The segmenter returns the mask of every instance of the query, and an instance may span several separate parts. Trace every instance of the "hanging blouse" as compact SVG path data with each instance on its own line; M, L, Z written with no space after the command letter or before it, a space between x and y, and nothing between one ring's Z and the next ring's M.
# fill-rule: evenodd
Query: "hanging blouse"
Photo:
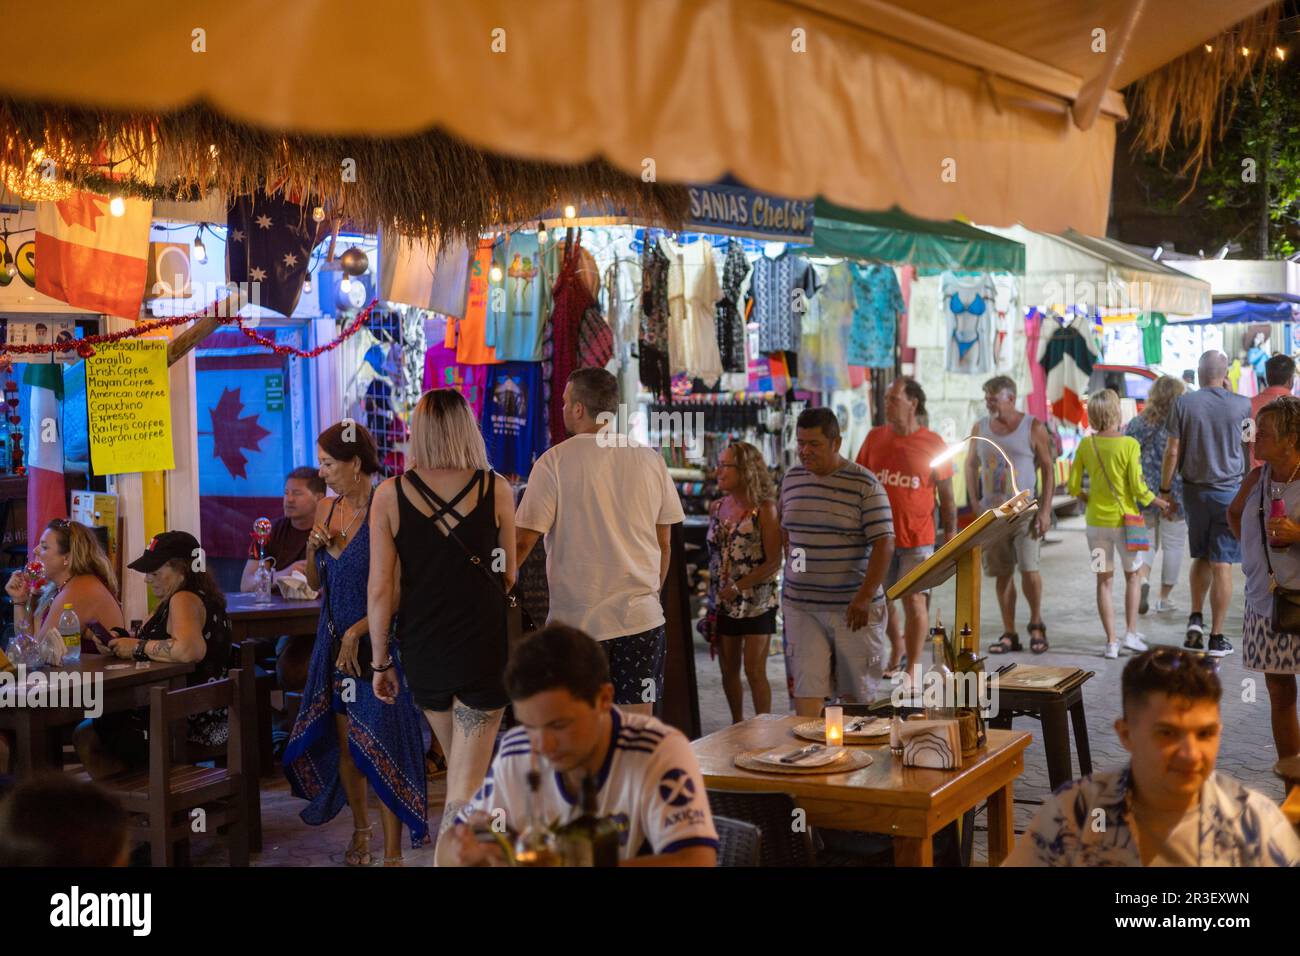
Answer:
M721 292L715 318L720 359L725 373L742 373L746 371L745 338L744 322L741 313L741 288L751 268L745 256L742 244L734 239L729 243L722 271Z
M638 342L639 372L640 380L645 387L662 400L666 400L671 390L671 374L669 368L668 337L669 293L669 260L658 242L647 241L642 256L642 312Z
M716 385L723 371L718 350L714 311L721 292L711 243L706 238L686 246L680 246L668 237L660 239L669 261L669 346L670 370L674 375L683 373L692 378L698 377L711 387Z
M898 315L905 310L901 289L893 268L886 265L875 265L863 267L853 263L849 267L853 282L855 305L847 364L875 368L895 368Z
M786 252L774 259L761 255L753 265L750 294L754 303L754 320L759 324L759 349L764 354L781 351L797 353L802 333L802 317L806 307L806 301L817 291L817 281L813 268L806 258Z

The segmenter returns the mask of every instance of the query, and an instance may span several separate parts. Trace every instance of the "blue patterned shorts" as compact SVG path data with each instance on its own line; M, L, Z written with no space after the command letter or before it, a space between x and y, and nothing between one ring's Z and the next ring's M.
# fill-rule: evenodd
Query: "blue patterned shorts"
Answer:
M615 695L614 703L620 705L654 703L662 698L664 671L666 655L666 627L662 625L649 631L606 640L599 642L608 660Z

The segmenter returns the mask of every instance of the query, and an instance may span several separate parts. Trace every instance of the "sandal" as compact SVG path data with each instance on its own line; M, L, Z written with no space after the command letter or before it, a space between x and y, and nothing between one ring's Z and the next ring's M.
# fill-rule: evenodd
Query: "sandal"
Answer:
M369 866L373 863L370 849L370 837L373 825L363 828L354 828L352 841L344 855L344 861L346 866L361 867ZM357 838L364 833L364 843Z
M447 765L445 757L435 743L426 753L426 772L429 777L435 777L445 775L447 771Z
M404 858L400 855L393 857L384 856L383 867L404 867Z
M1001 635L998 641L989 646L988 650L990 654L1000 654L1023 651L1023 647L1016 632L1006 632Z
M1030 647L1031 651L1036 654L1042 654L1050 648L1046 637L1046 626L1042 623L1036 624L1029 624L1026 629L1031 633Z
M906 671L908 663L908 658L905 653L898 663L890 666L882 672L882 678L886 680L891 680L898 675Z

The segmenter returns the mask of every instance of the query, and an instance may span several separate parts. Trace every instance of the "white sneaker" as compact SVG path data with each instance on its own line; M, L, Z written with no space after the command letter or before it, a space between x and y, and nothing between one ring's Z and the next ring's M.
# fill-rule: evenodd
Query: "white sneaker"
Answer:
M1127 632L1123 640L1123 647L1129 650L1139 652L1143 652L1149 649L1147 644L1144 639L1144 635L1134 632Z
M1174 601L1163 601L1159 599L1152 605L1152 610L1158 613L1172 613L1179 611L1179 607Z
M1119 655L1119 642L1107 643L1105 647L1104 656L1107 659L1117 659Z

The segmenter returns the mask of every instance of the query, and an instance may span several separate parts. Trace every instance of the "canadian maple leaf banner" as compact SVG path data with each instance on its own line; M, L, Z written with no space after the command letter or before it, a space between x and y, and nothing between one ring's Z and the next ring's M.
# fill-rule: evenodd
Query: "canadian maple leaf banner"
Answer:
M240 398L240 390L224 388L216 406L210 410L215 457L221 461L232 477L247 478L246 467L248 460L243 453L245 449L252 451L261 451L260 442L272 433L258 423L258 415L241 415L245 407Z
M147 279L152 202L126 198L122 216L112 216L109 196L76 190L61 202L37 202L36 248L36 291L80 308L136 321L139 317Z

